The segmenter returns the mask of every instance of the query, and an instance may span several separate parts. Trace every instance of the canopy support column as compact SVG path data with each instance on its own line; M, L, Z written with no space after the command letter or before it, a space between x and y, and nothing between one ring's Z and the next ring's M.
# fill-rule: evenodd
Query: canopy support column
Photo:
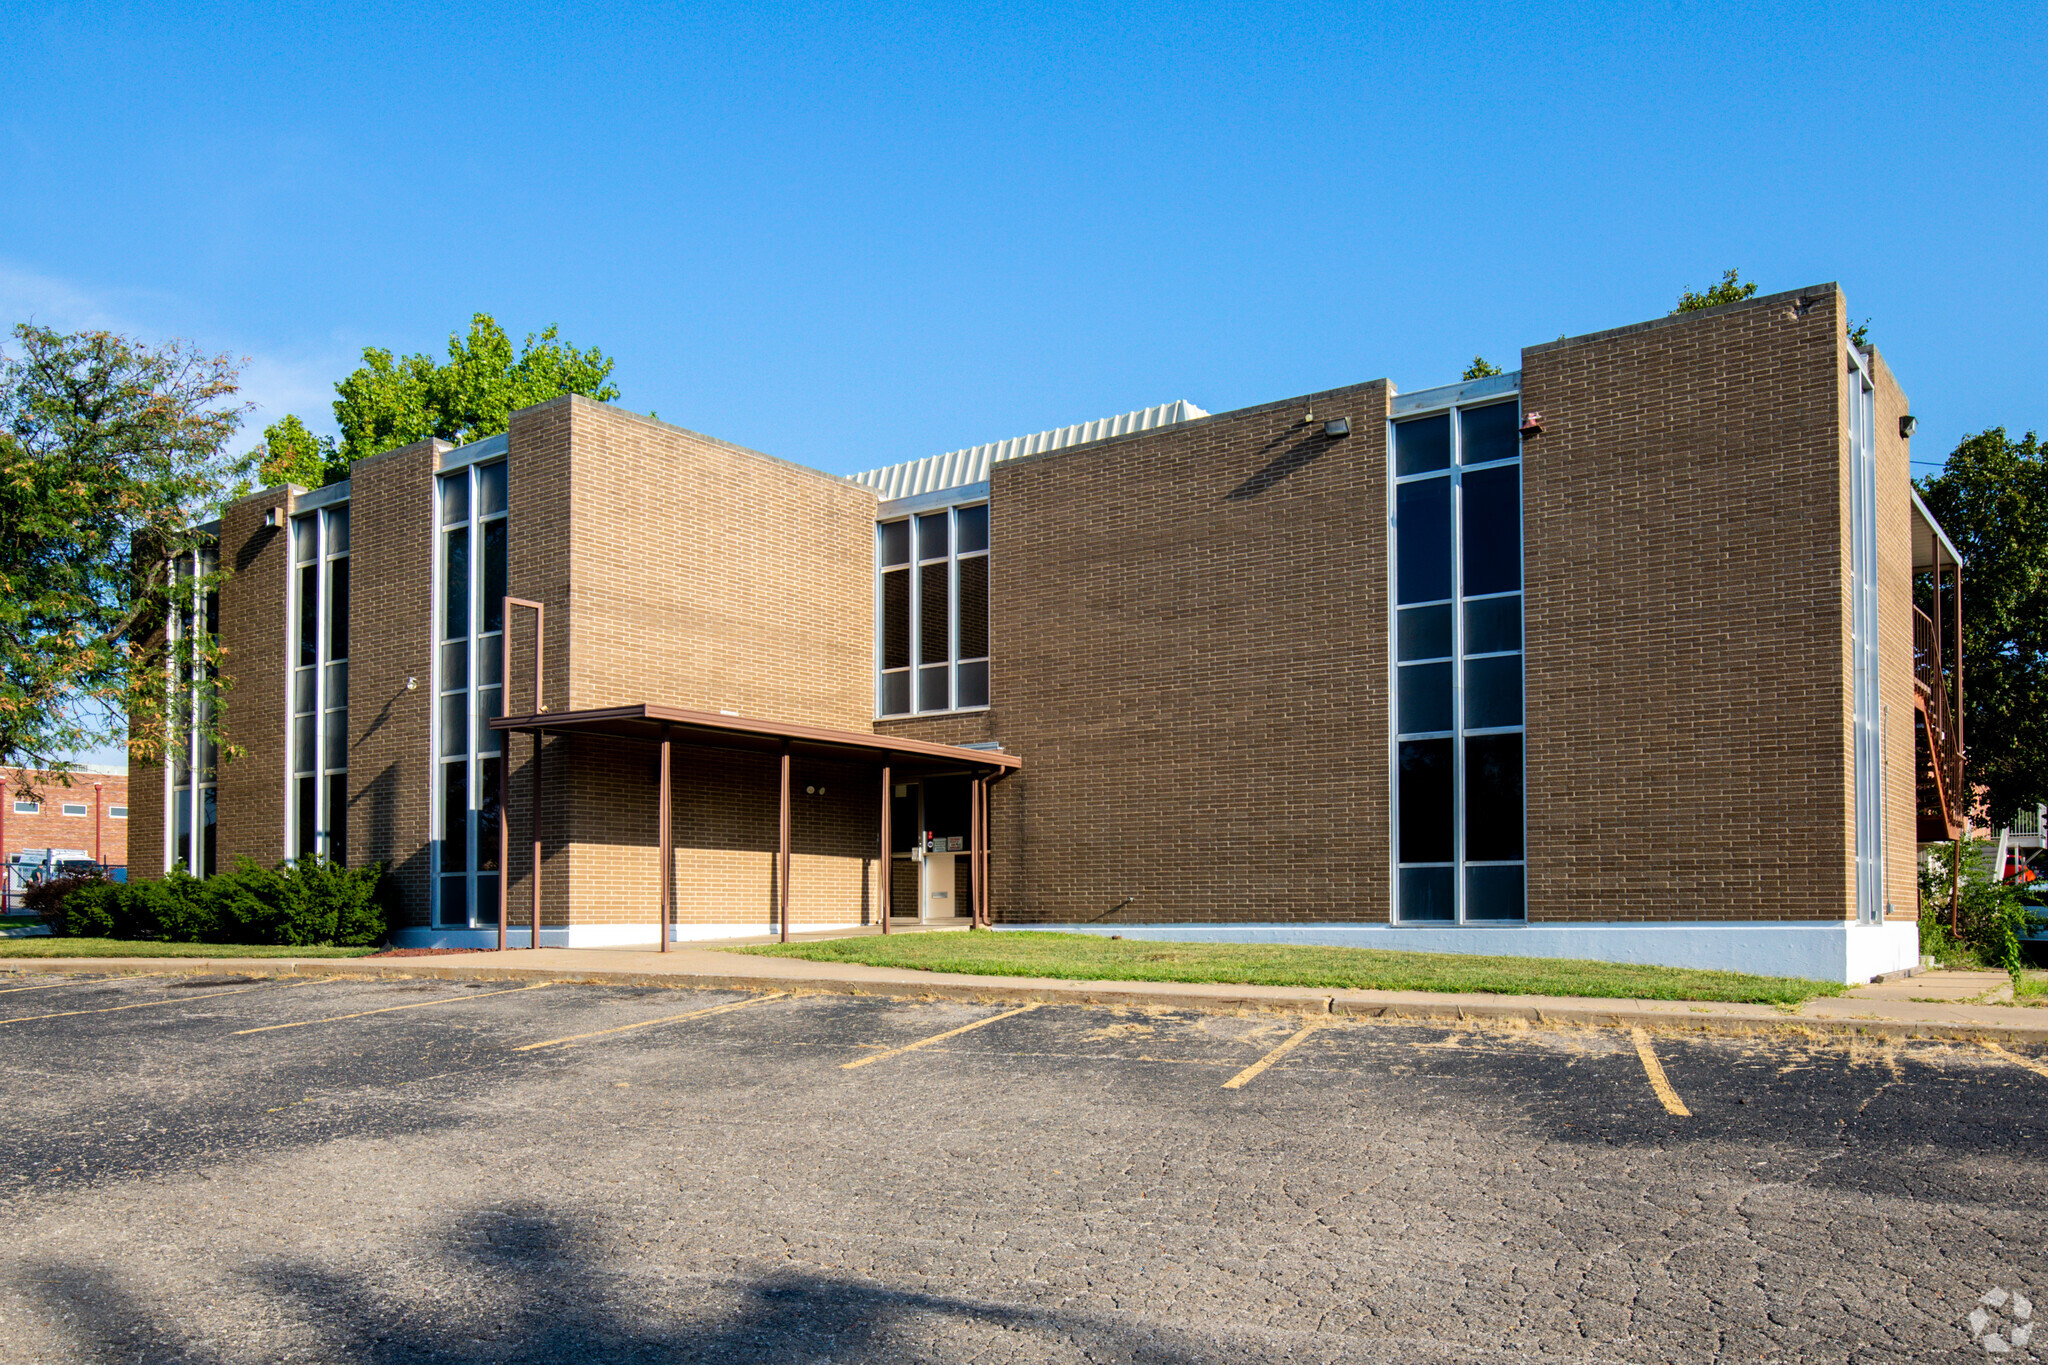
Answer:
M532 816L531 822L532 863L531 912L531 950L538 950L540 946L542 911L542 891L541 884L543 853L542 820L541 806L543 786L542 763L545 731L537 728L534 735Z
M672 743L670 727L664 725L659 747L658 807L659 952L669 951L671 921L673 917L673 883L672 878L673 848L671 782L671 759Z
M782 745L780 760L779 899L779 939L785 943L789 941L789 905L791 845L791 755L787 742Z
M893 794L891 766L885 762L881 769L881 781L879 881L878 892L881 932L886 935L890 932L891 904L891 885L893 878L892 798Z

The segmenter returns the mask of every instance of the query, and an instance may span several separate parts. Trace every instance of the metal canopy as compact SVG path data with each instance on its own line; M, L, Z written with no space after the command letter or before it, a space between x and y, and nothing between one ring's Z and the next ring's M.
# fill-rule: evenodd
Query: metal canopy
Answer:
M875 734L701 712L650 703L623 706L492 718L489 727L497 731L595 734L658 742L666 736L680 743L892 764L899 771L929 772L967 770L1003 772L1020 768L1023 761L1017 755Z

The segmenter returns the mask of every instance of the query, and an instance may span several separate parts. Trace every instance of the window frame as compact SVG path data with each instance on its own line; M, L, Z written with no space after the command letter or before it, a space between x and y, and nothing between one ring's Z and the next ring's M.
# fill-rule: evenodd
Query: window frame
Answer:
M987 580L988 653L961 657L961 563L971 559L991 560L992 544L964 552L960 549L961 514L990 507L990 500L984 495L953 503L907 510L876 521L873 545L874 587L873 706L877 721L980 712L990 709L991 701L961 705L961 674L964 667L979 664L985 669L984 686L989 687L992 670L993 628L993 576ZM943 663L927 663L922 659L924 590L922 569L942 562L946 565L947 615L945 634L947 656ZM908 619L908 662L904 667L885 668L888 625L885 598L885 574L902 571L907 577ZM944 556L924 556L919 549L918 519L934 515L946 516L947 542ZM939 707L921 707L921 674L928 668L945 667L946 705ZM908 557L900 564L883 563L885 527L904 525ZM885 710L884 679L898 675L906 677L908 709L897 711Z
M349 655L333 656L336 633L333 584L337 564L351 574L349 599L353 597L348 501L293 514L288 523L289 571L285 743L286 818L285 847L288 862L303 856L305 812L301 784L311 778L313 799L311 855L344 861L348 850L345 832L338 851L333 838L335 819L330 790L335 777L347 778L348 708L345 694L339 705L333 705L332 669L337 666L347 675ZM312 640L314 652L311 665L299 662L307 624L303 569L313 568ZM297 758L296 727L302 717L311 721L313 767L302 769ZM302 670L311 672L311 711L298 711L297 677ZM312 557L302 560L297 552L299 523L311 523ZM338 756L329 742L329 715L339 716L340 739ZM348 620L341 620L339 639L352 649Z
M504 761L502 736L495 751L479 749L479 692L496 690L501 715L506 681L480 682L479 666L486 658L493 669L501 668L505 620L494 630L484 631L487 572L484 530L493 523L506 526L507 577L509 573L509 457L503 455L473 461L435 474L430 500L433 553L432 653L429 671L433 698L430 723L432 761L429 793L431 866L430 927L435 930L496 929L499 910L497 884L505 869L483 870L483 764L488 760ZM458 870L444 869L448 768L457 762L467 765L464 775L466 866ZM467 533L466 573L469 577L464 636L447 637L448 537L458 529ZM465 746L458 752L449 751L443 714L450 700L461 697ZM481 493L485 470L504 470L505 502L496 512L483 512ZM451 521L444 517L443 488L448 480L466 480L467 505L464 517ZM461 921L444 921L444 881L462 877L466 904ZM461 687L448 687L442 660L447 647L462 645L465 679ZM487 879L491 884L488 916L483 915L479 888Z
M1528 924L1528 733L1526 476L1519 440L1512 456L1465 464L1463 411L1514 404L1519 419L1521 396L1518 384L1513 389L1475 394L1453 393L1442 403L1389 415L1386 425L1388 564L1388 748L1391 815L1389 838L1390 923L1425 927L1514 927ZM1469 783L1467 769L1468 739L1502 735L1521 735L1521 858L1476 860L1467 858ZM1516 470L1516 514L1523 526L1516 588L1465 595L1464 476L1509 468ZM1452 856L1450 862L1404 863L1401 857L1402 800L1401 751L1404 743L1449 739L1452 753ZM1434 479L1449 480L1449 520L1450 596L1415 602L1401 602L1399 581L1400 533L1396 511L1399 488ZM1520 722L1513 725L1467 726L1466 666L1473 660L1520 657ZM1450 728L1408 731L1401 730L1401 672L1404 665L1450 664ZM1468 871L1488 867L1522 868L1522 914L1516 918L1473 917L1469 913ZM1450 430L1448 460L1445 466L1404 475L1397 473L1397 428L1405 423L1446 415ZM1518 648L1467 653L1466 608L1470 603L1518 598ZM1445 868L1452 870L1453 916L1449 919L1407 918L1400 901L1403 868ZM1447 605L1450 618L1450 654L1412 660L1400 657L1401 611Z
M86 803L72 802L60 803L60 816L67 818L85 818L91 814L90 806Z
M178 676L177 652L174 648L165 664L166 691L174 696L181 686L187 686L184 756L163 764L165 835L163 869L166 874L179 867L202 878L213 874L218 840L209 841L208 831L217 832L217 751L202 742L203 697L196 681L184 685ZM168 569L175 576L203 577L218 568L218 545L208 545L169 561ZM172 613L165 630L173 644L203 627L198 615L180 610ZM203 598L204 632L210 635L218 634L219 593L217 589ZM167 707L167 725L180 714L176 706Z

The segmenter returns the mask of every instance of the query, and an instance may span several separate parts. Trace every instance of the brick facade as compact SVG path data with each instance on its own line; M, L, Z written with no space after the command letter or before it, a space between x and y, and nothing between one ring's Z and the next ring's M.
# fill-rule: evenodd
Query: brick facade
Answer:
M109 867L128 865L129 833L138 817L129 800L129 779L127 773L87 768L69 774L69 780L37 770L0 768L0 860L27 849L76 849ZM35 802L39 807L33 814L15 810L16 802ZM66 814L64 806L83 806L83 813ZM152 840L146 836L136 842L139 848L150 848ZM119 819L110 813L117 806L127 813Z
M227 869L242 855L268 867L282 858L287 835L287 748L289 733L290 603L293 586L290 517L295 505L293 488L264 488L228 506L221 519L220 554L226 573L220 587L220 637L224 652L223 673L232 680L221 719L222 738L241 750L238 757L223 757L217 773L216 868ZM280 526L268 525L272 513L282 513Z

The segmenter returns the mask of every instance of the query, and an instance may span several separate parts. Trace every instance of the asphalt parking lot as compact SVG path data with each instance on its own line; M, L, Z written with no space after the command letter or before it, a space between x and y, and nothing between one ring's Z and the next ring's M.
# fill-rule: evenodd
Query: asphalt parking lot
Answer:
M12 1361L1459 1361L1929 1360L2033 1357L2031 1306L2048 1295L2048 1061L1980 1046L1362 1022L626 988L317 978L0 978L0 1356Z

